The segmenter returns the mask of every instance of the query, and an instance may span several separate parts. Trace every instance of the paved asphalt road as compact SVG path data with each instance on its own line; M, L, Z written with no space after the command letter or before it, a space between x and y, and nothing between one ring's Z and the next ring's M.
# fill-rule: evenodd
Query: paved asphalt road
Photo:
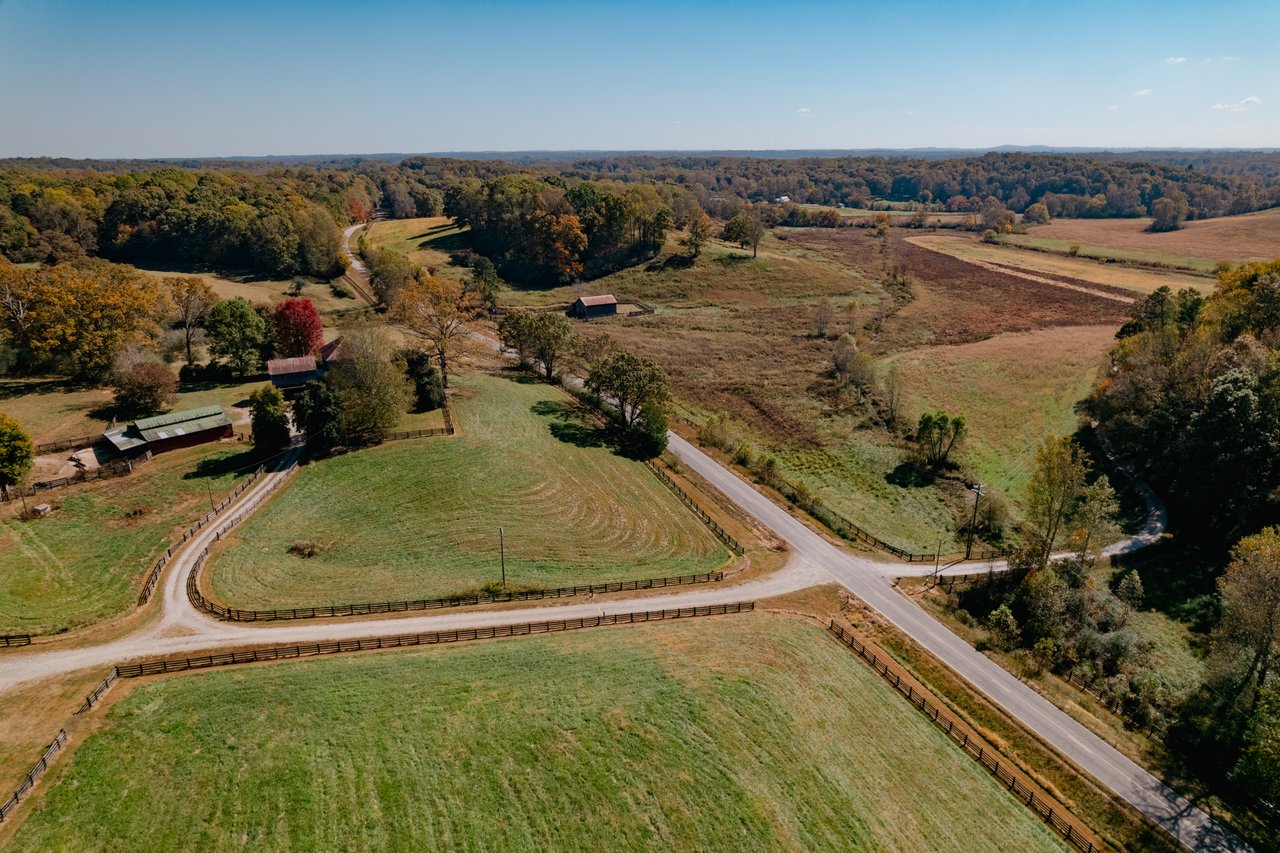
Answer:
M0 694L24 683L99 665L103 666L137 657L189 653L249 644L306 642L503 624L767 598L835 580L851 591L1022 723L1174 835L1189 848L1200 850L1248 850L1245 844L1218 826L1205 814L973 648L892 587L893 576L929 570L924 566L909 567L871 560L837 548L686 440L670 433L670 450L793 549L794 556L785 568L766 577L736 585L699 586L662 595L505 610L467 611L395 619L373 618L327 622L250 625L222 623L194 610L185 597L185 579L196 556L237 514L267 492L276 480L290 476L288 470L269 473L246 492L220 523L208 526L171 562L159 591L161 618L127 636L101 644L39 646L0 657ZM1121 550L1139 547L1163 528L1163 514L1154 513L1148 531L1121 545ZM973 564L957 570L973 571Z
M862 558L837 548L690 443L671 432L669 448L686 464L792 547L805 561L818 566L1013 716L1113 791L1195 850L1248 850L1243 842L1213 822L1209 816L975 649L906 597L894 590L885 572L885 564Z

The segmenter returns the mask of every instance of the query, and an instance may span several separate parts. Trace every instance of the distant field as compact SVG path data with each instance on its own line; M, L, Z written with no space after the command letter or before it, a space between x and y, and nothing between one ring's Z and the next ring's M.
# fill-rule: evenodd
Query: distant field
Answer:
M721 566L728 553L689 511L639 463L618 457L600 443L593 424L577 415L569 397L545 385L486 375L461 375L453 402L460 435L394 443L314 463L231 538L231 547L211 563L213 591L225 602L238 607L266 608L456 595L500 580L499 528L505 528L507 579L517 585L553 586L705 572ZM322 552L306 560L289 554L289 547L302 539L319 543Z
M130 476L45 493L27 501L51 503L54 511L45 518L26 522L19 520L21 501L0 504L0 633L46 633L83 626L127 611L134 605L144 573L170 542L173 535L209 509L210 500L231 489L238 474L225 469L254 464L244 445L214 444L162 454ZM188 478L201 464L209 475Z
M385 220L372 223L365 235L366 244L374 248L389 248L407 255L410 259L424 267L436 267L438 275L451 278L461 278L465 272L462 268L450 266L450 254L466 247L460 236L462 230L454 226L451 218L442 216L397 220ZM353 251L357 239L353 237Z
M13 851L82 850L102 848L186 850L292 849L513 850L692 850L1059 851L1065 847L1035 816L850 653L807 622L762 615L745 615L406 652L346 657L200 674L145 684L110 710L106 723L51 774L48 790L16 833Z
M1157 272L1116 265L1103 264L1092 260L1060 256L984 243L970 237L943 235L927 235L908 239L914 244L974 263L994 264L1015 275L1020 273L1033 276L1072 279L1079 283L1102 285L1139 294L1150 293L1162 286L1168 286L1175 290L1191 288L1207 293L1213 289L1214 281L1205 277L1173 272Z
M904 382L906 411L913 420L926 410L965 414L969 432L959 457L974 469L975 474L1015 502L1021 501L1036 447L1044 433L1072 434L1079 420L1073 406L1089 394L1097 370L1115 340L1113 326L1080 326L1002 335L976 343L911 350L892 357L886 364L897 364Z
M806 482L831 506L890 543L915 551L930 551L951 541L967 495L945 483L922 487L899 479L905 448L892 436L840 403L829 375L835 336L864 324L886 306L887 296L879 280L886 262L900 262L911 279L913 296L865 346L875 355L929 353L937 344L966 344L1003 334L1085 326L1118 328L1127 315L1129 294L1117 289L1112 299L987 269L910 243L911 235L895 228L886 246L864 229L843 229L792 229L767 237L757 257L714 241L694 265L671 262L639 266L581 286L504 294L504 301L531 304L562 302L580 293L610 292L622 299L637 298L659 307L656 316L593 323L583 329L589 335L607 334L625 347L658 360L670 373L681 413L698 424L716 410L729 413L740 436L776 456L787 479ZM985 459L998 451L982 446L1019 449L1040 439L1040 426L1072 420L1075 399L1067 399L1070 388L1086 389L1095 349L1055 375L1048 395L1059 408L1050 416L1045 396L1025 397L1026 384L987 383L983 403L990 412L1008 412L1009 424L991 438L974 436L972 448ZM815 336L812 323L818 299L829 296L836 314L826 341ZM1027 423L1026 439L1006 440L1020 418ZM992 354L1024 362L1028 353L993 349ZM1020 365L1000 363L991 370L1020 374Z
M205 280L220 298L226 299L240 297L252 303L276 304L294 296L292 280L272 280L249 276L226 276L207 273L191 273L142 269L145 274L158 278L177 276L195 275ZM310 299L321 313L325 312L358 307L364 304L355 298L341 298L334 296L328 283L308 281L298 296Z
M1273 259L1280 255L1280 207L1244 215L1191 221L1177 231L1162 233L1148 233L1149 219L1058 219L1046 225L1033 227L1027 236L1011 238L1011 242L1023 241L1064 252L1072 244L1080 244L1082 254L1130 258L1137 261L1176 264L1211 272L1219 260L1235 263Z
M16 378L0 377L0 410L17 419L36 443L47 443L60 439L99 434L110 425L113 392L103 388L82 388L57 377ZM248 414L248 396L265 382L257 381L247 383L211 386L183 386L173 407L173 411L217 404L222 406L234 423L247 426Z

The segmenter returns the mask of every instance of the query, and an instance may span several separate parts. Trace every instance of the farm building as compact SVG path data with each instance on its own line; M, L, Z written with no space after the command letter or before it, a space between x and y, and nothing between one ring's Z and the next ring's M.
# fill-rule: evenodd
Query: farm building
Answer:
M600 296L580 297L575 300L566 311L568 316L580 319L589 319L616 315L618 307L617 299L612 295L598 295Z
M321 371L314 356L303 356L290 358L274 359L267 362L267 368L272 384L283 392L300 388L309 381L320 378Z
M200 408L141 419L126 426L110 429L103 433L103 437L116 451L126 456L134 456L146 451L158 453L205 443L232 436L234 431L231 422L218 404Z

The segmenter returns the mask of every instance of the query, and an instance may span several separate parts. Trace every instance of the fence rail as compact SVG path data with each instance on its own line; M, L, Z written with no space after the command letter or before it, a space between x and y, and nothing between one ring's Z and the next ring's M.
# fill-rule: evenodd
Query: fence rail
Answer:
M103 437L99 434L95 435L83 436L67 439L63 439L35 445L36 454L40 455L70 449L80 449L90 447Z
M189 596L196 607L222 620L240 622L294 620L430 610L499 603L560 598L582 595L663 588L667 587L717 582L723 580L723 571L693 575L655 578L537 590L528 590L420 600L391 601L266 610L248 610L222 606L210 600L199 591L198 579L188 583ZM199 561L203 564L203 553Z
M1099 850L1083 827L1059 804L1048 800L1022 781L1008 765L1001 762L999 753L989 748L976 737L971 737L966 726L948 710L933 703L923 694L915 690L909 679L903 680L901 669L896 665L892 665L832 619L828 628L830 633L855 652L966 752L990 772L1014 795L1078 850L1089 853Z
M114 666L112 670L104 680L92 693L88 695L83 703L75 712L77 715L85 713L101 700L101 698L112 685L119 678L119 670Z
M37 763L27 775L14 793L0 807L0 822L4 821L44 773L53 757L63 748L67 741L67 735L65 730L60 730L54 740L45 751Z
M42 492L103 479L117 478L129 475L134 469L152 460L152 452L146 451L142 456L132 460L119 460L92 470L82 470L71 476L34 483L24 489L12 488L0 495L0 501L10 501L21 496L32 497Z
M31 644L31 635L27 634L19 634L15 635L0 635L0 647L11 647L26 646Z
M664 471L651 461L646 461L647 467L711 530L713 534L731 549L735 553L742 555L744 551L742 545L733 537L700 506L695 501L692 496Z
M740 613L754 610L754 601L710 606L635 612L581 618L389 636L262 648L189 658L161 659L117 666L120 677L138 677L214 667L351 652L464 642L476 640L543 634L622 624L630 624Z
M249 478L239 485L205 516L183 534L178 546L188 541L202 528L214 519L255 482L264 472L266 466L259 466ZM149 573L137 600L137 606L141 607L148 602L164 568L172 557L174 546L170 546L159 558Z

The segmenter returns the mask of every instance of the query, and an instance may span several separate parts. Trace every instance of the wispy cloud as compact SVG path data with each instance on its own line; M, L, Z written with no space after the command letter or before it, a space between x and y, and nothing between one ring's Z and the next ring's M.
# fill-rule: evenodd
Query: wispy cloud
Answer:
M809 114L812 112L811 108L805 107L797 109L797 113L802 114Z
M1117 104L1113 104L1108 107L1108 111L1112 111L1119 110L1119 105Z
M1148 96L1152 94L1152 89L1148 88L1144 88L1132 92L1133 96L1142 97Z
M1249 96L1236 103L1218 103L1211 106L1211 109L1215 110L1237 112L1245 112L1251 107L1261 104L1261 99L1256 96Z
M1180 64L1186 62L1186 57L1180 56L1170 56L1163 61L1167 64Z

